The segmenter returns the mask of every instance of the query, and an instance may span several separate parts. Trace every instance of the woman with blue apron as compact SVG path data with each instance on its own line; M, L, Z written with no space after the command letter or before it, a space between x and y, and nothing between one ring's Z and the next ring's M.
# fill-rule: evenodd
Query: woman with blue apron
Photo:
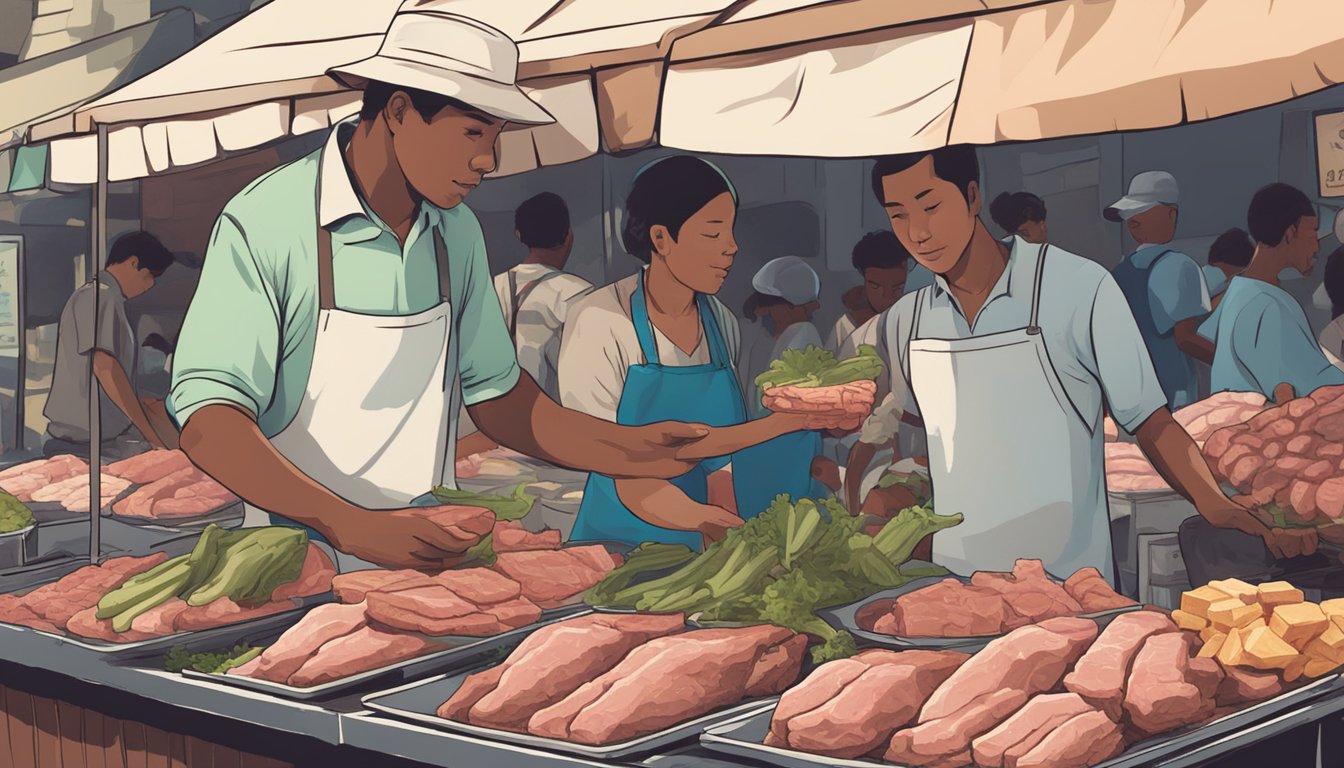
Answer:
M628 251L651 265L632 277L592 293L572 308L561 351L559 378L563 404L630 426L674 419L721 427L742 424L748 420L727 337L736 345L736 323L712 296L722 285L737 249L731 234L737 198L727 178L709 162L680 155L655 162L638 173L627 204L623 239ZM634 498L611 477L590 473L571 539L577 541L657 542L680 543L698 550L704 533L713 533L728 512L709 506L709 475L732 464L733 491L740 517L750 519L765 509L778 493L798 498L818 495L810 473L811 462L820 451L820 436L814 432L795 432L728 455L706 459L689 473L669 481L639 481L642 490L659 485L633 502L640 515L624 502ZM699 318L700 343L691 355L669 343L660 352L658 335L662 332L651 320L650 307L673 306L690 294L688 310ZM668 350L680 356L682 365L666 360ZM631 289L627 313L623 294ZM651 515L654 497L661 511Z

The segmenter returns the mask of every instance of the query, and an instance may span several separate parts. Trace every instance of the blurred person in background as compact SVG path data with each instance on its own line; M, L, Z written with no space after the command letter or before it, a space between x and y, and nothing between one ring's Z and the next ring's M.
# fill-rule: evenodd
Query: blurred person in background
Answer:
M1028 243L1041 244L1048 242L1048 228L1046 222L1047 211L1043 200L1034 194L1027 192L1005 193L996 197L990 207L990 217L1007 235L1020 237Z
M1249 265L1255 250L1255 245L1248 233L1240 228L1232 228L1221 234L1210 247L1207 265L1202 269L1212 306L1216 307L1232 278L1241 273Z
M872 232L864 236L853 248L851 263L864 282L844 294L844 301L847 311L839 318L828 339L827 348L836 354L857 328L894 305L904 293L907 281L910 254L891 231L885 230Z
M822 348L823 343L818 330L811 320L819 305L820 283L818 275L805 261L796 256L786 256L769 261L753 276L754 293L744 302L743 315L745 319L763 324L767 333L758 336L747 352L740 367L744 396L747 401L749 415L758 418L767 414L755 383L756 377L768 370L772 361L780 359L785 350L805 350L809 345Z

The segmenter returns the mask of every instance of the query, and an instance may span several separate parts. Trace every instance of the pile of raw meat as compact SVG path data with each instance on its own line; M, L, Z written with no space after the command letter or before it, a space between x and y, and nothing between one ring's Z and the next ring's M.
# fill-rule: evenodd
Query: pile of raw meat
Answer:
M316 607L254 660L228 672L305 689L397 663L446 648L447 644L430 638L452 636L488 637L540 622L544 610L578 602L579 596L624 561L597 545L561 548L558 532L529 533L513 523L496 522L493 537L496 560L492 566L445 571L433 576L410 570L367 570L337 575L332 584L339 603ZM487 510L461 507L465 511L489 515ZM457 525L470 529L472 521L457 521Z
M0 488L25 503L56 504L72 512L89 512L89 464L76 456L63 455L29 462L11 467L0 473ZM103 506L110 503L130 486L128 481L105 472L101 478L100 494Z
M862 607L855 618L860 626L873 632L902 637L966 637L999 635L1026 625L1057 617L1074 616L1137 606L1134 602L1118 594L1095 568L1082 568L1062 584L1050 579L1039 560L1017 560L1012 573L976 572L968 585L956 579L947 579L892 599L876 600Z
M206 629L250 620L296 608L301 598L330 591L335 567L317 546L310 544L298 579L276 589L268 603L246 609L225 596L203 606L191 607L179 598L173 598L136 618L128 632L114 632L110 620L100 620L95 617L99 600L128 580L167 561L167 555L160 553L145 557L115 557L97 566L85 566L52 583L40 587L25 595L0 595L0 622L19 625L54 633L61 633L113 643L137 642L182 632Z
M468 677L457 692L437 710L440 717L478 726L591 745L619 744L749 699L779 694L798 679L808 637L774 626L686 631L682 614L592 614L543 627L523 642L502 664Z
M825 664L782 697L774 713L766 744L847 759L869 756L907 766L1005 768L1083 768L1112 758L1137 741L1173 730L1202 723L1243 705L1277 695L1285 686L1279 675L1236 667L1224 668L1218 661L1197 655L1198 637L1180 629L1162 612L1136 611L1115 617L1103 631L1090 619L1063 616L1020 628L991 642L974 656L951 652L877 650Z
M107 466L109 473L139 486L129 496L114 503L113 512L122 516L149 519L179 519L203 516L235 503L239 500L224 487L195 467L182 451L151 451Z
M856 429L871 412L874 404L877 386L875 381L865 379L838 385L815 387L789 386L770 387L763 391L762 406L773 412L810 414L808 415L843 416L840 429Z
M1266 399L1258 393L1225 392L1217 394L1174 412L1173 417L1190 435L1201 446L1218 430L1242 424L1260 414L1265 409ZM1171 491L1170 485L1161 476L1136 444L1115 442L1118 435L1113 422L1107 419L1105 458L1107 490L1116 493L1156 491Z
M1321 387L1309 395L1266 410L1244 423L1219 430L1210 437L1202 448L1216 478L1235 487L1242 494L1233 499L1244 504L1262 506L1273 504L1307 522L1329 522L1344 519L1344 386Z

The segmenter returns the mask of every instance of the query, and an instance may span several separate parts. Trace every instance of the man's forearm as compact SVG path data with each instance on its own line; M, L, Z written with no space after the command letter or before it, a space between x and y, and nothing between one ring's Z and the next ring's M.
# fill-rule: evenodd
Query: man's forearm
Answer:
M1163 478L1201 511L1227 504L1227 500L1194 441L1164 407L1145 420L1135 434L1139 446Z
M94 351L92 362L96 378L111 402L129 418L131 422L152 445L161 446L164 441L156 432L126 373L118 362L110 355L101 351ZM105 434L104 439L114 437Z
M706 506L692 500L680 489L666 480L648 479L617 479L615 483L618 498L636 517L654 526L674 530L699 530L705 516L700 513Z
M251 415L236 407L223 404L206 405L191 416L183 429L180 445L192 462L249 504L314 528L335 542L334 530L342 517L360 512L359 508L345 501L306 475L279 453L261 431Z
M1213 344L1198 334L1197 330L1202 318L1193 318L1177 323L1174 328L1174 335L1179 349L1187 355L1194 359L1209 365L1213 362L1215 349Z

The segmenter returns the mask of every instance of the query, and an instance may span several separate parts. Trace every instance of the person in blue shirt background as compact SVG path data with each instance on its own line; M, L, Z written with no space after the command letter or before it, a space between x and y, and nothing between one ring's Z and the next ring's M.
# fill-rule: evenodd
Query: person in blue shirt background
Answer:
M1248 227L1257 247L1248 269L1232 279L1218 307L1199 329L1201 336L1216 344L1210 384L1213 391L1254 391L1280 402L1295 396L1304 396L1322 386L1344 384L1344 373L1330 364L1319 346L1303 308L1279 284L1279 274L1289 268L1305 275L1312 274L1319 249L1317 234L1318 219L1315 207L1304 193L1288 184L1276 183L1264 187L1254 195L1248 213Z
M1175 410L1195 402L1200 397L1194 361L1211 362L1213 348L1196 334L1200 321L1212 308L1201 268L1187 255L1166 246L1174 239L1178 218L1178 188L1174 176L1162 171L1148 171L1134 176L1128 194L1104 210L1103 215L1111 221L1123 221L1138 247L1117 266L1112 273L1130 305L1171 410Z
M1255 250L1255 245L1247 232L1240 228L1232 228L1221 234L1210 247L1207 265L1202 269L1211 301L1212 306L1216 307L1219 302L1231 279L1246 269L1250 262Z

